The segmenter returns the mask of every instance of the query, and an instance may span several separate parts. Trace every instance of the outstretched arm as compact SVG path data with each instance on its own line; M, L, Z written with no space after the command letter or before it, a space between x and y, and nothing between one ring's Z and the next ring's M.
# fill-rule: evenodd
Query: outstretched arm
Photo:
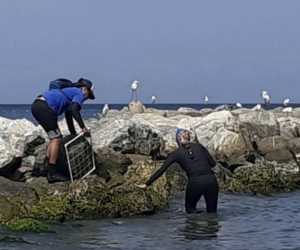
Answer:
M158 179L169 167L170 166L175 162L176 162L177 158L176 157L175 152L172 152L167 158L160 169L157 170L152 176L145 184L147 186L151 185L154 181Z

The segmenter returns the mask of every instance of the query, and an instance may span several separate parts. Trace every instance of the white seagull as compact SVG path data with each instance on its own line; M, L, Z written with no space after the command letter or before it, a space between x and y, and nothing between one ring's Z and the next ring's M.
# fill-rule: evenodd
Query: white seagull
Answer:
M242 104L240 103L236 103L236 107L238 108L242 108Z
M261 104L258 104L252 108L252 110L257 111L259 111L261 108Z
M208 104L209 103L209 99L208 96L205 96L204 99L205 104Z
M134 92L136 97L136 102L138 99L137 94L137 90L139 82L140 81L135 80L134 81L131 86L132 93L131 100L132 102L133 98Z
M283 109L282 112L285 113L286 113L286 119L289 115L289 113L292 113L293 109L292 107L287 107Z
M270 104L270 99L269 95L267 91L262 91L262 96L264 100L265 106L267 106L267 104Z
M286 106L290 103L290 99L285 99L283 103L284 105L285 106Z
M156 100L156 97L153 95L152 94L151 100L152 104L154 104Z
M105 104L102 110L102 117L105 117L109 110L108 104Z

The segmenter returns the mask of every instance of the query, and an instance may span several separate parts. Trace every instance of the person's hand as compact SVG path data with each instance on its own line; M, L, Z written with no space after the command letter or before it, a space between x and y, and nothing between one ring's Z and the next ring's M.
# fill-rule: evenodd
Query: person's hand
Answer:
M134 184L136 187L144 189L148 186L146 184L142 184L138 185L139 184Z
M84 134L84 136L89 137L90 137L90 133L86 127L85 126L82 130L82 131Z

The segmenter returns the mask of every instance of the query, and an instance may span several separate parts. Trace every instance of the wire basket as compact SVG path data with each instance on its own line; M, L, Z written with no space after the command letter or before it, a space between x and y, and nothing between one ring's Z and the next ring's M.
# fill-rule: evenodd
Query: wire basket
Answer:
M95 170L95 160L94 153L92 145L92 137L86 138L83 133L81 133L65 144L65 149L67 158L67 162L69 170L71 182L74 182L74 180L81 179L85 178ZM89 130L90 134L91 134L90 128Z

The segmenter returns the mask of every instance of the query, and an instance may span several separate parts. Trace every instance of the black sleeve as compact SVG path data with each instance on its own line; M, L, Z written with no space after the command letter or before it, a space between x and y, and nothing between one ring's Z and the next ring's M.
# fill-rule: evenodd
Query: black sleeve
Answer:
M72 103L71 107L71 111L74 118L77 122L80 128L83 129L85 126L80 113L81 107L78 103Z
M71 134L71 135L75 135L76 133L76 132L73 121L72 113L69 109L69 111L66 111L65 114L66 122L69 130Z
M175 152L172 152L167 158L160 169L157 170L152 176L145 184L148 186L150 185L164 173L168 168L171 165L175 162L177 161L177 157Z
M207 147L206 149L203 145L203 150L206 158L208 161L211 168L215 166L216 164L215 160L213 159L211 155L207 149Z

